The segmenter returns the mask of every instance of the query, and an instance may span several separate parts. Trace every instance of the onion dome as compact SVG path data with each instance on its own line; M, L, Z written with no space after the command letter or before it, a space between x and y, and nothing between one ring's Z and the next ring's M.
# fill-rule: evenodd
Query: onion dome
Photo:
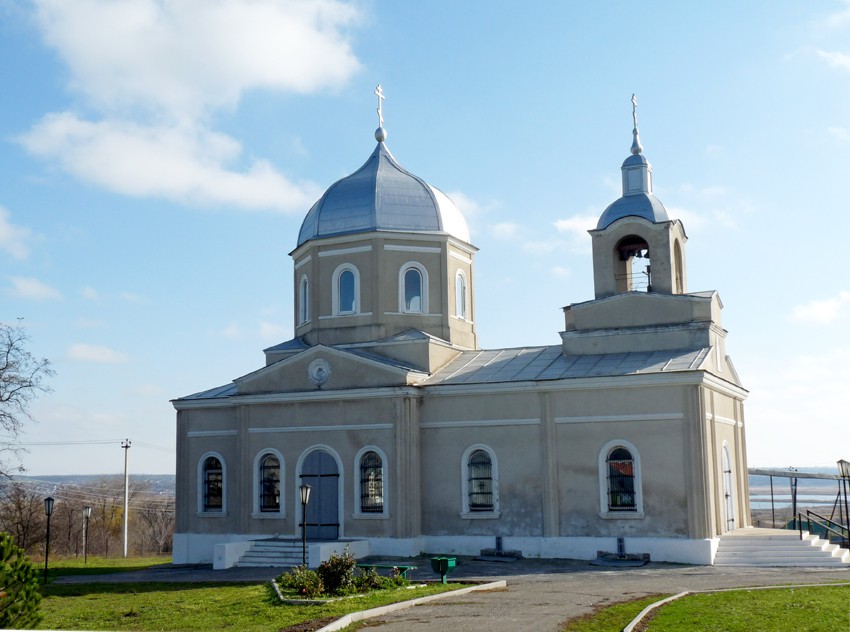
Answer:
M380 231L391 231L447 234L468 243L469 231L462 213L446 195L420 178L410 173L398 164L385 144L386 133L382 126L374 134L379 143L372 154L360 169L330 186L309 211L302 224L298 240L298 246L310 240L333 236Z
M637 104L634 94L632 98L634 123L631 155L621 165L622 176L623 196L607 207L600 217L596 229L600 230L607 227L619 219L630 216L641 217L655 223L670 221L663 203L652 194L652 166L642 153L643 149L639 137L636 112Z

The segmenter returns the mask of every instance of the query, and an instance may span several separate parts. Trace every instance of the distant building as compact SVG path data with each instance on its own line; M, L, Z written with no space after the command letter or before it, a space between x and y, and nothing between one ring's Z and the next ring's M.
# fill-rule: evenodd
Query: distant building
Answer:
M370 553L407 557L426 552L477 554L502 535L504 547L532 556L590 559L600 550L614 551L621 536L629 553L649 553L654 560L711 564L719 534L749 524L743 401L747 395L727 355L717 292L687 292L684 228L652 193L652 167L642 153L635 116L634 144L622 167L623 195L605 210L592 231L595 300L567 305L561 345L479 350L475 327L474 248L463 216L446 195L402 168L391 155L379 126L376 149L360 169L332 185L307 213L293 252L295 338L265 350L265 366L226 385L173 401L177 414L177 516L174 563L210 562L216 545L275 537L300 537L299 484L313 486L306 523L310 540L364 539Z

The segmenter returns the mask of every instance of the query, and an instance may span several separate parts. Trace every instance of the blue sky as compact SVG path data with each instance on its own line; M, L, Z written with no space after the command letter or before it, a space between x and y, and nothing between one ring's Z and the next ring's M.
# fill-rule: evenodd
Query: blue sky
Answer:
M130 470L151 473L174 472L174 412L168 400L225 383L262 365L262 349L292 337L292 251L303 216L325 187L361 166L374 147L376 84L382 83L387 144L402 165L450 195L467 216L477 254L475 283L479 342L484 348L558 344L564 305L593 298L589 229L620 192L620 166L631 144L631 94L636 92L643 151L653 164L655 193L686 228L689 291L719 290L729 352L750 394L745 410L750 466L828 466L849 455L850 301L846 240L850 230L847 165L850 146L850 9L849 2L500 2L132 0L0 0L0 321L24 319L33 352L54 362L53 392L35 402L23 463L30 474L115 473L124 467L120 439L131 438Z

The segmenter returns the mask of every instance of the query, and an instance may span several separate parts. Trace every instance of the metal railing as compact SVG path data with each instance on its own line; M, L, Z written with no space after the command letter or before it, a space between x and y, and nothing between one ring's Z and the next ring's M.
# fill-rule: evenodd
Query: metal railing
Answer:
M842 548L850 548L850 532L848 532L848 528L841 524L810 510L805 510L805 516L807 531L812 532L812 523L816 524L827 532L834 534L840 538ZM801 541L803 538L803 513L797 513L797 524Z

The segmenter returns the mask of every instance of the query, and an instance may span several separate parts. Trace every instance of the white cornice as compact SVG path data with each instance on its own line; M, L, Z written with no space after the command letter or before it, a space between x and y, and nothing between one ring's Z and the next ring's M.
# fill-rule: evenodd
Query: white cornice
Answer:
M177 410L183 410L238 407L242 405L292 403L301 402L340 401L351 401L393 397L419 397L423 394L415 387L409 386L394 386L394 387L342 390L319 390L306 392L278 393L268 393L248 395L234 395L221 398L190 400L173 400L172 403Z
M279 433L312 432L346 431L359 430L391 430L395 426L391 423L361 424L352 424L348 425L341 423L338 425L314 425L259 428L249 428L247 433L254 434Z
M321 251L318 252L318 257L322 258L324 257L337 256L365 252L369 252L373 249L371 245L361 246Z
M420 427L424 429L454 428L467 427L517 426L540 425L540 419L534 418L528 419L517 419L463 420L451 421L429 422L421 422Z
M392 244L384 244L384 250L389 251L424 253L441 253L443 249L438 247L416 246L400 245Z
M679 421L684 419L684 414L679 412L673 413L651 413L620 415L602 415L555 417L555 424L584 423L613 422L632 422L655 421Z
M299 269L308 263L312 260L312 256L308 255L308 256L295 263L294 267L295 271Z

